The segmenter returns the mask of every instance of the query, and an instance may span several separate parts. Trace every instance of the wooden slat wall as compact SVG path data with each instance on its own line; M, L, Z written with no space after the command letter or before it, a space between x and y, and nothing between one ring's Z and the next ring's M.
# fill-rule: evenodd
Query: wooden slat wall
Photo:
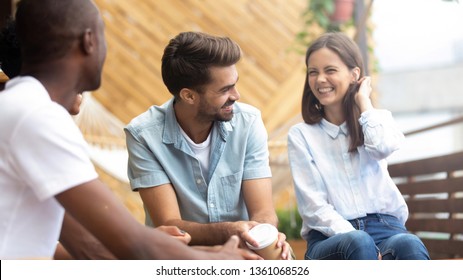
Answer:
M463 258L463 158L463 152L457 152L452 154L393 164L388 167L390 175L398 181L397 186L406 200L410 214L406 224L408 230L420 235L430 254L432 259L449 258Z
M96 0L105 20L108 46L108 54L103 74L103 85L93 96L125 124L154 104L160 105L172 96L162 83L160 61L164 47L173 36L183 31L194 30L222 36L228 36L239 43L243 51L243 57L237 66L240 76L238 87L241 94L241 101L251 104L261 109L267 129L270 133L300 112L300 103L304 71L303 55L289 50L294 43L295 34L302 29L300 14L307 4L305 0L148 0L144 1L122 0Z

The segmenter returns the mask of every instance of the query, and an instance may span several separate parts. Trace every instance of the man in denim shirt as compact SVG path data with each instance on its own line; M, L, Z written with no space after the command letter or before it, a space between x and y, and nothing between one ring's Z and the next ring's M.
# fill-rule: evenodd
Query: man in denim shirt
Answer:
M132 189L138 190L145 206L147 224L152 226L175 225L188 232L192 237L191 245L212 245L223 244L230 236L235 234L241 237L243 247L245 242L258 246L248 233L249 229L260 223L269 223L276 226L278 222L272 200L271 173L268 160L267 133L258 110L252 106L236 102L241 97L236 87L238 75L235 65L239 60L241 52L239 46L229 38L212 36L197 32L183 32L172 39L164 51L162 62L162 77L173 98L161 106L153 106L147 111L134 119L125 129L129 156L128 173ZM289 259L289 246L285 241L285 235L280 232L278 246L283 248L281 259Z

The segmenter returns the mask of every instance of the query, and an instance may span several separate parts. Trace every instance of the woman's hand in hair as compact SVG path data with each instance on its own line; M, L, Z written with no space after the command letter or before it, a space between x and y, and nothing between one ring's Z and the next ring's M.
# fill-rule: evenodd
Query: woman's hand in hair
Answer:
M355 101L361 112L364 112L373 108L370 97L372 91L371 82L371 77L367 76L361 78L358 82L359 86L359 89L355 96Z

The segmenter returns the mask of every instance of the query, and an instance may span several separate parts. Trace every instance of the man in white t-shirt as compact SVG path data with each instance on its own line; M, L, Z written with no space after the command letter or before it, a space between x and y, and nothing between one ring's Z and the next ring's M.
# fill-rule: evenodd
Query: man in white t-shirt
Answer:
M23 63L20 76L8 82L4 91L0 93L0 188L2 194L0 201L0 259L37 258L52 258L65 210L105 245L118 258L189 259L257 258L237 249L238 240L235 236L225 244L220 251L212 252L195 250L156 229L152 229L139 224L104 184L100 182L89 158L86 143L68 112L73 105L76 93L97 89L100 85L101 73L106 54L103 19L91 0L50 1L22 0L18 6L16 17L18 37L21 43Z

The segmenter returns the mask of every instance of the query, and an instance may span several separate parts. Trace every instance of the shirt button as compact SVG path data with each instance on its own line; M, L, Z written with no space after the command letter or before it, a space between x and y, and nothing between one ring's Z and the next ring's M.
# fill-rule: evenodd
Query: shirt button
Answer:
M211 203L210 206L212 208L216 207L215 206L214 203Z
M197 179L196 182L197 184L201 184L202 180L201 179Z

